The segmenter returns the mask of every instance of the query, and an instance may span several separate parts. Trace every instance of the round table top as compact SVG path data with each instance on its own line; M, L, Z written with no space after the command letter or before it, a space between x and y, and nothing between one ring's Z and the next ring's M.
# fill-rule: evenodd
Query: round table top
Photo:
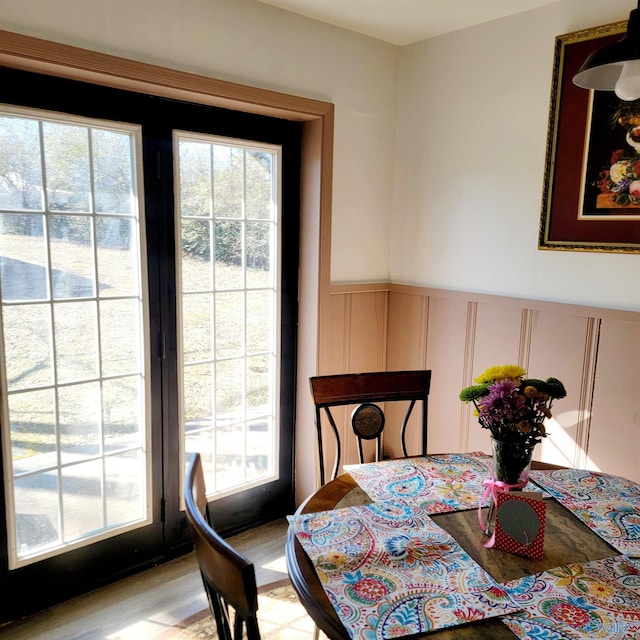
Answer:
M505 582L574 562L585 562L613 556L619 553L574 516L554 499L547 499L545 530L545 554L543 560L532 560L525 557L484 547L486 539L479 527L476 509L431 515L436 523L451 534L464 550L499 583ZM318 627L332 640L349 640L349 636L326 596L312 563L290 527L286 542L287 565L292 584L305 608ZM364 504L372 501L349 474L343 474L319 489L299 508L298 513L311 513ZM431 640L504 640L512 640L516 637L497 617L461 626L434 631L416 638L427 637ZM531 469L557 469L562 467L533 461Z

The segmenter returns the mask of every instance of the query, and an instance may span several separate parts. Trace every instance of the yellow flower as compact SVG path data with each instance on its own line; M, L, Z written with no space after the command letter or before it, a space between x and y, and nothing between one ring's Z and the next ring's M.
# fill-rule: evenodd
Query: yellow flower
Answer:
M610 177L612 181L617 184L621 182L624 177L626 177L627 167L631 164L627 161L623 161L612 164L610 168Z
M316 566L321 568L325 572L331 572L339 569L350 562L351 558L346 553L338 551L334 551L326 554L320 554L316 559Z
M548 571L555 579L556 577L555 583L557 587L567 587L572 585L576 578L580 578L584 576L584 570L581 564L575 563L576 564L565 565Z
M615 596L617 592L614 586L597 580L588 580L584 579L582 582L583 587L587 587L587 591L592 595L605 601L610 599Z
M483 373L475 379L476 384L481 384L498 380L508 379L517 380L521 379L526 375L526 371L521 367L517 365L501 365L490 367Z

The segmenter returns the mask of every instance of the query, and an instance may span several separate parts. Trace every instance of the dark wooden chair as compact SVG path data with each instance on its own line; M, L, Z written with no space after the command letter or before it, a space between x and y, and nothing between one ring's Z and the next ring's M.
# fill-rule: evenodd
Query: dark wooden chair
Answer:
M426 456L427 436L428 394L430 390L431 370L415 370L332 375L320 376L310 378L312 398L315 405L315 419L317 434L321 485L325 485L325 447L322 416L324 414L335 437L336 452L331 479L336 479L341 464L342 448L340 435L332 408L347 405L357 405L351 416L351 426L357 439L360 463L364 462L363 440L376 440L376 461L382 458L382 433L385 427L386 417L381 404L404 402L408 406L402 422L401 438L403 456L408 456L406 441L407 426L416 402L422 402L422 417L420 425L421 454Z
M211 524L206 495L206 490L200 455L194 454L187 473L185 494L186 514L194 534L195 552L208 600L220 640L242 640L245 627L247 640L260 640L257 616L258 602L256 581L254 565L231 546L215 532Z

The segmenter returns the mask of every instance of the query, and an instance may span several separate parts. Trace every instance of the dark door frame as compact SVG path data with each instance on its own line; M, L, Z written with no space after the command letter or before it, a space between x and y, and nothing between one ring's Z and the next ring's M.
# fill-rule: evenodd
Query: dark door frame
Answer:
M280 480L222 500L216 509L221 513L222 533L231 532L284 515L294 509L293 476L293 451L296 323L297 319L299 167L300 158L299 125L295 122L182 102L46 75L0 67L0 102L94 118L142 124L146 235L151 332L150 352L153 495L153 520L150 525L9 571L4 491L0 498L0 575L9 595L0 605L0 622L15 619L62 601L189 550L191 536L184 513L180 511L179 440L177 391L175 256L172 129L192 130L271 143L283 142L283 172L293 175L289 185L283 182L283 238L282 301L289 319L281 334L289 338L283 343L282 358L291 357L291 367L281 367L289 382L282 385L281 420ZM48 576L49 585L43 588L42 575ZM261 514L250 516L259 506Z
M157 66L11 32L0 30L0 65L59 77L91 82L100 85L205 104L292 119L302 123L301 226L300 250L298 351L295 454L296 462L296 503L300 502L315 489L315 472L309 462L315 455L315 444L312 424L305 418L314 412L305 384L309 377L316 375L322 370L323 346L328 344L330 325L330 264L334 105L328 102L280 93ZM131 558L131 572L136 570L135 558Z

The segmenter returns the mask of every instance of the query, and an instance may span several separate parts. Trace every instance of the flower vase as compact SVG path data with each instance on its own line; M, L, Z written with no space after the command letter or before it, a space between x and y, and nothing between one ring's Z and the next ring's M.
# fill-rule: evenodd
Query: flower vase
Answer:
M503 482L508 485L523 485L527 483L529 474L532 457L535 446L525 446L521 444L513 442L504 442L492 438L493 466L493 479L499 481Z

